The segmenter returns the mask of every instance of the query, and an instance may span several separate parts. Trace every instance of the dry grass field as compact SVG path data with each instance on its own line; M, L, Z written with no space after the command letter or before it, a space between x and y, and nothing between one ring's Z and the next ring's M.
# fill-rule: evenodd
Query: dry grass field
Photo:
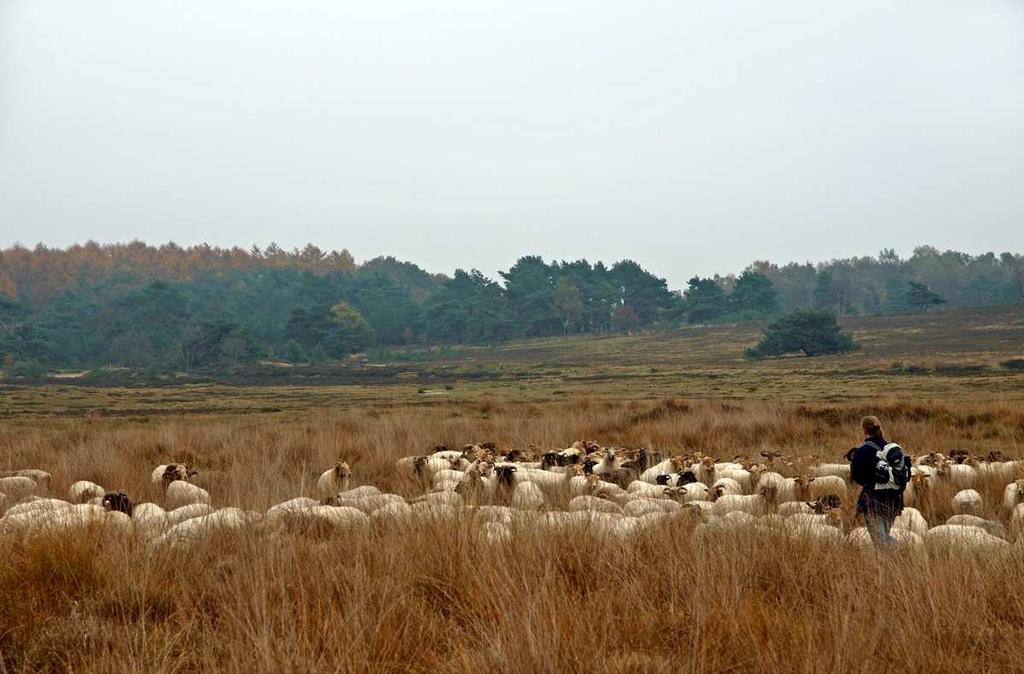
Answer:
M0 671L216 672L669 672L1024 671L1024 547L1014 545L992 552L894 550L884 554L854 546L776 536L695 538L693 517L672 517L627 541L590 535L550 535L522 527L507 544L485 543L474 523L462 517L431 524L373 526L359 533L311 529L275 533L256 527L214 536L188 548L155 548L132 536L101 536L90 530L59 536L0 536ZM880 415L890 436L914 454L960 448L1024 458L1024 374L998 364L1024 352L1024 316L1005 311L861 320L850 326L865 348L851 356L749 363L737 355L756 338L751 327L694 329L675 334L531 342L466 351L446 362L404 363L394 381L249 387L214 384L140 388L6 386L0 392L0 470L33 467L51 471L58 497L76 480L91 480L145 502L161 498L149 477L154 466L174 460L194 464L215 505L258 511L297 495L312 496L316 476L340 457L352 465L354 482L413 497L419 486L394 472L394 460L444 445L493 440L500 447L558 448L585 437L609 445L711 453L724 460L769 450L800 456L793 475L816 458L836 460L859 439L858 420L867 412ZM934 525L949 516L951 491L936 490L934 502L921 509ZM984 484L985 516L1004 519L999 485ZM843 527L854 527L852 503L846 503Z

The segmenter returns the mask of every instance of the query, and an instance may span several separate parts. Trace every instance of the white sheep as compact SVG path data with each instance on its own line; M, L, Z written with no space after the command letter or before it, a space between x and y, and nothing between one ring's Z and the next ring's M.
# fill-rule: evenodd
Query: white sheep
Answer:
M163 488L172 482L178 480L182 480L187 481L191 476L196 474L196 471L190 470L186 464L181 463L160 464L151 472L151 481L155 487Z
M46 498L16 504L12 506L6 511L5 516L13 516L28 512L48 510L49 511L67 511L71 509L72 503L58 499Z
M904 492L904 503L909 506L919 506L926 505L931 493L931 480L936 479L924 474L913 475Z
M1024 502L1014 507L1010 517L1010 529L1017 541L1020 542L1024 539Z
M17 501L27 496L36 492L38 487L37 483L29 477L23 476L12 476L0 478L0 492L4 493L10 501Z
M691 466L691 469L694 473L698 481L708 486L712 486L718 477L716 469L716 461L714 458L705 456Z
M610 448L606 451L600 462L593 466L592 470L593 474L602 475L614 472L621 468L621 462L618 458L614 449Z
M786 480L781 474L771 471L765 471L760 474L756 484L755 491L759 491L769 487L774 487L779 490Z
M173 526L179 523L195 518L210 514L215 511L208 503L192 503L167 511L165 517L167 526Z
M848 483L851 478L850 464L828 463L813 465L810 469L812 476L819 478L829 476L834 476L839 478Z
M935 477L938 472L935 467L927 465L914 465L911 469L911 476L922 475L929 477Z
M666 499L639 498L628 502L622 507L622 513L629 517L643 517L652 513L672 514L680 511L682 507L679 503Z
M513 507L523 510L536 510L543 506L545 502L543 494L537 484L531 481L525 481L518 483L513 491L511 502Z
M375 510L370 514L374 522L385 523L396 523L405 522L409 520L412 514L412 510L410 506L403 501L393 501Z
M979 516L967 514L952 515L946 522L947 525L952 525L973 526L979 528L996 537L1006 539L1008 535L1006 527L1001 523L997 521L987 520Z
M338 507L332 506L318 505L306 512L312 516L327 522L334 526L336 529L343 530L359 527L363 527L369 524L370 520L366 514L355 508L342 506Z
M1020 464L1016 461L995 461L993 462L982 462L976 468L980 476L1004 484L1017 480L1019 473Z
M1004 509L1008 512L1013 512L1017 505L1024 502L1024 479L1018 479L1006 485L1003 495L1003 503Z
M365 494L357 496L349 496L349 493L343 493L337 500L336 505L341 506L353 507L367 514L372 514L372 512L391 503L398 502L404 503L404 499L398 495L392 494Z
M642 473L639 479L650 484L657 484L657 478L662 475L678 473L689 468L685 459L680 456L676 456L662 461L649 468Z
M978 474L975 468L970 465L951 463L947 461L939 466L937 476L940 480L960 489L969 489L974 487L976 483Z
M69 500L73 503L82 503L97 497L101 498L105 495L106 491L103 487L95 483L88 481L79 481L72 484L69 490Z
M929 529L925 537L925 543L962 549L994 549L1009 546L1008 542L996 537L977 527L973 526L943 524Z
M435 492L426 494L416 499L414 505L439 506L447 506L453 508L461 508L464 504L464 499L457 493L445 491L443 492Z
M435 480L432 489L435 492L455 492L459 489L460 482L452 479L444 479L440 480Z
M744 491L740 483L733 478L721 477L716 480L712 486L712 490L717 491L719 495L725 495L729 494L734 495L742 495Z
M336 499L339 492L343 492L349 490L349 482L351 474L351 470L346 462L338 461L333 467L323 472L319 477L317 483L317 492L322 504L333 503Z
M451 461L443 457L433 456L424 456L406 457L398 461L398 467L401 471L429 482L432 481L434 474L442 470L451 469Z
M973 489L965 489L956 493L952 499L952 509L957 514L972 514L976 515L981 513L983 506L983 500L981 494Z
M832 510L824 514L818 514L798 513L790 516L785 519L786 526L793 528L798 528L816 526L826 526L834 528L840 527L842 522L841 517L841 512L837 510Z
M798 514L814 514L814 509L811 503L800 501L790 501L778 505L777 509L777 514L783 517L787 517Z
M622 513L623 509L615 503L607 500L592 496L586 495L574 497L568 504L568 509L570 512L582 510L586 510L611 513Z
M835 496L839 498L841 502L846 502L849 495L848 486L845 480L841 477L833 475L825 475L809 479L809 500L817 500L825 496Z
M914 531L901 527L891 529L890 535L897 543L912 549L918 549L922 548L924 544L924 540L923 536ZM848 534L847 539L849 543L862 547L873 547L874 543L868 531L865 527L859 527L854 529Z
M219 531L228 531L241 529L249 523L249 518L246 513L236 508L225 508L200 516L187 519L172 526L165 532L151 542L151 546L156 547L165 545L174 546L187 546L212 534Z
M168 524L167 513L163 508L156 504L147 502L135 505L132 516L133 524L146 535L151 535L158 531L163 530Z
M0 531L9 532L13 531L32 534L54 532L71 529L81 529L89 527L99 527L113 531L123 531L126 517L123 513L105 511L102 507L85 504L73 504L70 508L38 509L0 518ZM130 530L130 520L126 521Z
M4 477L26 477L34 481L38 487L48 492L52 484L52 478L51 474L45 471L37 469L20 469L4 474Z
M287 516L287 515L312 508L320 504L315 500L308 497L298 497L275 505L269 508L265 513L264 520L270 523Z
M653 484L639 480L635 480L628 485L626 490L628 494L632 494L638 497L653 498L665 498L665 487L657 484Z
M165 499L168 509L172 510L188 504L203 503L210 504L210 496L207 491L195 485L185 481L177 480L168 484L166 491Z
M743 493L748 494L753 493L754 487L754 483L753 474L749 471L743 468L733 469L723 469L720 467L716 467L716 471L719 478L728 478L737 482L740 486Z
M893 528L903 528L913 532L923 537L927 532L929 528L928 523L917 508L909 507L904 507L902 513L894 519Z
M759 494L753 495L724 495L715 500L711 511L714 516L722 517L730 513L740 512L755 516L759 516L763 515L767 512L766 501L765 497Z
M432 483L435 490L438 491L442 490L437 486L443 482L454 482L457 484L466 478L466 472L450 469L446 469L439 471L434 475Z

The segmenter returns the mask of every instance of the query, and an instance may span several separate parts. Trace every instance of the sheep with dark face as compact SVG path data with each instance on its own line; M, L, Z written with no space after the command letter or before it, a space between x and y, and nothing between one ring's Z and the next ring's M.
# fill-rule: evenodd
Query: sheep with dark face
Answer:
M498 485L501 487L510 489L514 486L515 476L518 470L516 466L506 465L499 465L494 468L494 472L497 478Z
M189 469L186 464L180 463L173 463L169 464L163 464L156 467L151 474L151 480L153 484L159 486L164 489L172 482L180 480L184 481L188 481L190 477L196 475L197 471Z
M112 511L124 513L130 517L133 515L134 505L127 495L121 490L116 492L108 492L103 496L101 505L108 511Z

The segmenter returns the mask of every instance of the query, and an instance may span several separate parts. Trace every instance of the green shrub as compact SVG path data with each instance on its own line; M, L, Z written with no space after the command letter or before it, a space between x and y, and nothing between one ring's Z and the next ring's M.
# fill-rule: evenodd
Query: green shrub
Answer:
M813 356L843 353L859 348L850 335L841 332L835 314L826 311L806 310L799 310L787 315L766 327L760 343L755 347L746 350L744 355L749 358L759 358L783 355L789 353L802 353L807 356Z

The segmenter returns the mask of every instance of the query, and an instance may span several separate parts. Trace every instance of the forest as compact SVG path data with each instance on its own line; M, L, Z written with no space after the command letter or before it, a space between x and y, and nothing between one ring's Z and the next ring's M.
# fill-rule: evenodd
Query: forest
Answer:
M323 251L312 245L289 251L271 245L264 249L163 246L140 243L102 245L92 242L63 249L16 246L0 251L0 358L7 371L123 367L161 372L218 370L253 361L319 362L338 359L376 347L497 343L510 339L572 334L594 334L769 319L808 307L842 316L927 311L932 308L1024 304L1024 256L1010 253L973 255L921 245L906 259L887 248L876 257L853 257L814 264L756 261L740 273L691 278L684 289L670 289L664 279L635 262L548 261L525 255L495 280L476 270L457 269L450 275L429 273L412 263L383 256L358 264L347 251Z

